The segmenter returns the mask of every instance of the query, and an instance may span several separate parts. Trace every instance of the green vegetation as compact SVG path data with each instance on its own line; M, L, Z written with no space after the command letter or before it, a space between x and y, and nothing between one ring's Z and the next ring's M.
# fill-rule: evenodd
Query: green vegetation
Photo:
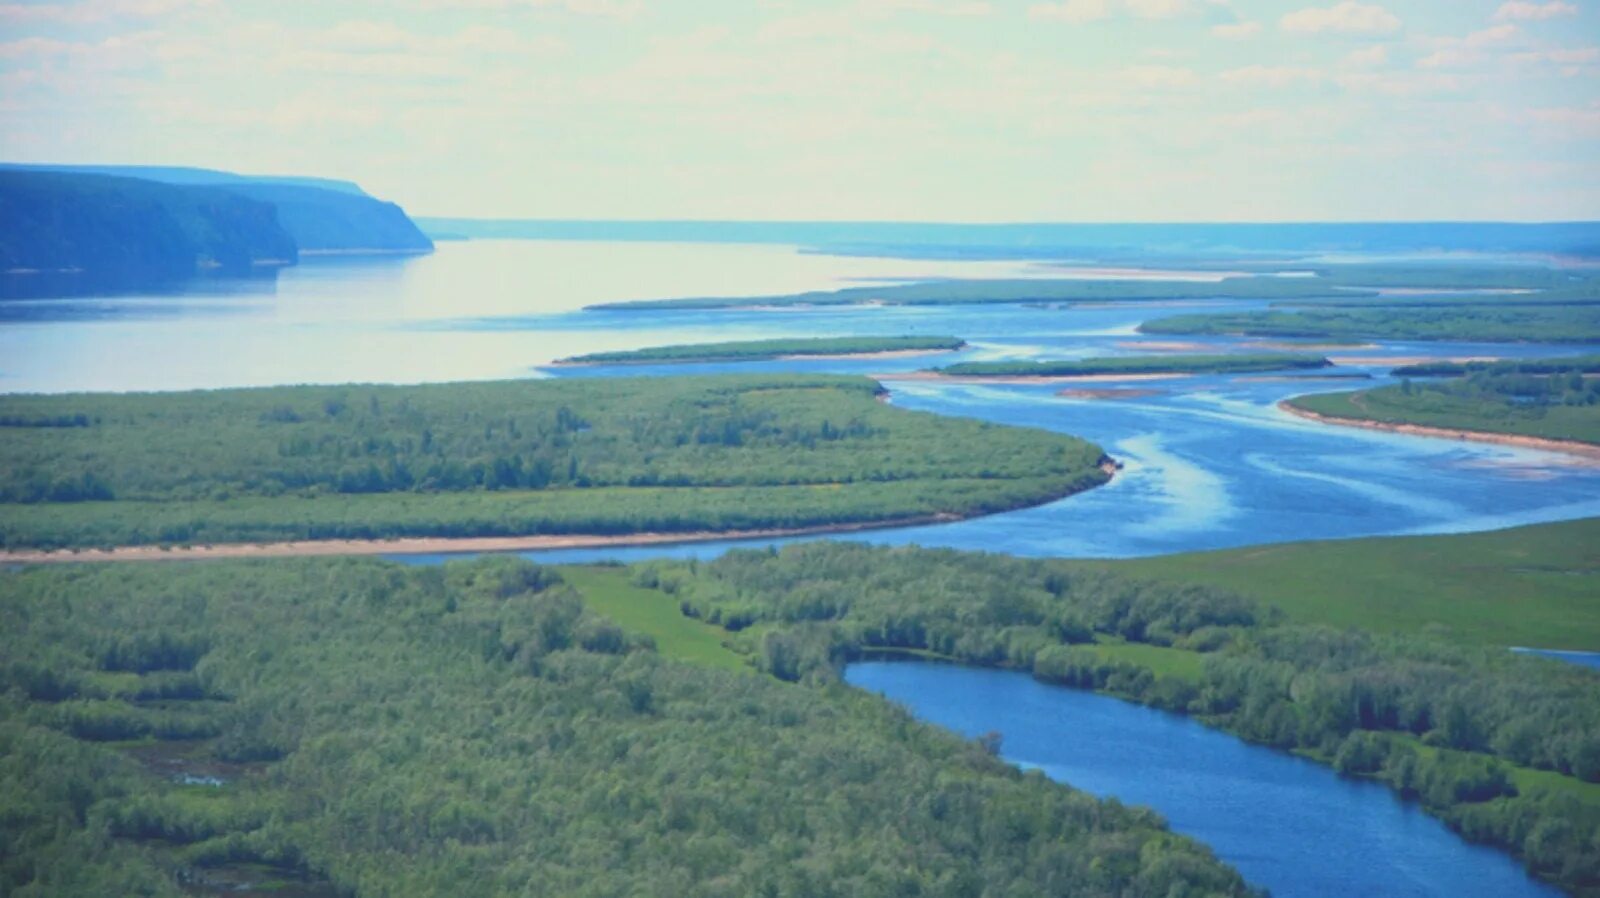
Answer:
M1148 321L1139 327L1140 332L1155 335L1240 335L1279 338L1428 340L1475 342L1587 343L1600 341L1600 304L1541 306L1524 305L1490 306L1464 304L1458 307L1440 308L1373 307L1185 315Z
M1199 845L1170 833L1152 813L1097 800L999 762L988 747L919 723L884 700L835 685L809 688L659 658L645 641L590 611L553 572L503 557L423 569L376 561L320 560L44 567L0 573L0 834L0 890L12 897L231 894L242 880L260 894L395 896L832 896L1244 896L1247 887Z
M1165 374L1216 374L1323 368L1333 365L1327 358L1312 355L1284 353L1241 354L1103 357L1072 361L1026 361L961 363L936 369L939 373L951 376L978 377L1130 375L1158 373Z
M1519 646L1600 652L1600 518L1482 533L1441 536L1385 537L1258 546L1229 550L1077 564L1140 579L1229 590L1282 610L1291 621L1398 634L1423 634L1464 644L1496 647Z
M1528 374L1493 367L1476 370L1463 377L1437 382L1414 383L1406 379L1400 385L1353 392L1302 396L1289 400L1292 407L1324 416L1397 425L1410 425L1600 444L1600 379L1585 376L1582 370L1575 368L1552 374Z
M1105 482L1099 447L1061 435L901 410L875 400L881 387L866 378L753 376L669 379L525 381L399 387L383 386L296 387L164 394L0 396L0 545L10 547L572 533L615 534L825 526L987 513L1045 501Z
M782 679L827 684L848 661L887 649L910 649L970 663L1021 668L1048 682L1094 689L1186 714L1249 739L1321 760L1348 774L1379 778L1472 838L1512 850L1536 873L1578 893L1600 888L1600 855L1591 850L1600 834L1600 691L1595 673L1585 668L1437 638L1429 633L1384 634L1286 622L1282 612L1237 594L1189 582L1132 580L1088 564L943 551L825 543L790 546L778 551L734 552L708 563L661 562L638 566L635 581L678 598L686 614L743 634L760 668ZM1591 555L1575 569L1581 574L1593 568Z
M880 337L806 338L741 341L667 346L625 351L592 353L559 360L564 364L617 364L667 362L715 362L764 360L788 356L819 356L860 355L890 352L932 352L957 350L967 345L960 338L944 336L884 336Z
M726 633L719 628L683 615L676 604L659 591L642 588L633 584L629 570L619 567L569 567L558 569L561 579L578 591L587 607L631 632L647 637L664 658L703 666L732 670L750 670L746 657L725 645Z
M778 296L696 298L616 302L590 306L594 310L747 308L754 306L824 306L873 304L892 305L928 305L1232 299L1298 299L1375 296L1375 292L1348 289L1310 278L1243 276L1208 282L1145 280L1084 280L1012 279L936 281L898 285L856 287Z
M1391 370L1391 374L1398 377L1459 377L1478 373L1540 375L1577 372L1581 374L1600 373L1600 356L1585 356L1539 359L1513 359L1497 361L1475 361L1462 363L1438 361L1398 367Z

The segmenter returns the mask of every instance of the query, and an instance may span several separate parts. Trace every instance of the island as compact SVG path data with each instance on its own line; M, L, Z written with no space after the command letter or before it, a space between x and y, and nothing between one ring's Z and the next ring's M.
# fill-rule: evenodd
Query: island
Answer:
M881 358L930 354L957 351L968 345L961 338L948 336L884 336L876 337L801 338L736 341L654 347L635 350L591 353L558 360L555 364L561 366L674 363L702 363L758 361L786 358Z
M1183 315L1156 319L1139 325L1142 334L1166 336L1222 335L1277 338L1361 340L1369 339L1501 343L1591 343L1600 341L1600 299L1575 303L1563 300L1547 305L1530 301L1462 304L1458 306L1424 307L1391 306Z
M1326 357L1295 353L1239 353L1206 355L1107 356L1076 360L976 362L961 363L930 370L933 376L948 378L1051 380L1125 379L1298 370L1310 370L1330 367L1333 363Z
M6 395L0 403L0 559L112 558L503 549L775 535L948 520L1044 503L1106 482L1115 468L1099 447L1070 436L898 409L879 400L883 387L866 377L753 375L673 378L531 380L410 386L307 386L152 394Z
M1424 375L1460 371L1460 375L1443 380L1418 382L1405 379L1400 384L1359 391L1299 396L1279 404L1284 411L1327 423L1553 450L1600 458L1600 380L1589 375L1600 368L1600 359L1590 356L1563 361L1555 359L1485 363L1431 363L1396 369Z

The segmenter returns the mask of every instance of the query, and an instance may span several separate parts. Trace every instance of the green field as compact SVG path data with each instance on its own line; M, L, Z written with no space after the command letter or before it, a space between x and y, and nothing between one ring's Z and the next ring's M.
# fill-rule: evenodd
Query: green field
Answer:
M561 578L576 589L592 610L612 620L628 631L650 637L659 653L666 658L708 667L749 671L748 659L724 645L729 635L721 629L683 615L675 601L661 592L632 585L630 570L620 567L573 566L559 568Z
M1107 357L1065 361L967 362L934 369L943 375L965 377L1063 377L1105 375L1238 373L1323 368L1333 365L1326 357L1294 353L1240 353L1211 355L1174 355Z
M675 345L624 351L594 353L562 359L559 364L624 364L758 361L790 356L833 356L866 355L891 352L938 352L959 350L967 344L961 338L944 336L886 336L798 339L779 339Z
M1100 448L1068 436L902 410L878 401L882 388L866 377L753 376L539 380L412 386L291 387L162 394L83 394L0 397L0 546L8 548L338 539L720 531L845 525L994 512L1054 499L1105 482Z
M1441 536L1389 537L1260 546L1222 551L1079 564L1092 568L1174 584L1198 584L1235 591L1284 610L1292 620L1397 633L1430 633L1468 644L1600 651L1600 518L1483 533Z

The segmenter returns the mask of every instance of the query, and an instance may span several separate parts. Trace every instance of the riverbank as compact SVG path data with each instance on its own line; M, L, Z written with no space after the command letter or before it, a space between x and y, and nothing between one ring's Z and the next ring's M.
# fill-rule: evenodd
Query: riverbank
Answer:
M1294 416L1327 424L1357 427L1396 433L1479 442L1563 453L1576 456L1600 464L1600 445L1571 441L1483 431L1467 430L1326 415L1294 406L1291 400L1285 399L1276 404L1279 409Z
M942 348L867 351L855 353L850 352L773 354L756 356L704 356L608 361L555 360L542 367L561 368L628 367L683 364L713 364L751 362L814 360L880 360L938 355L958 351L966 345Z
M933 371L919 371L869 375L874 379L881 381L927 381L962 384L1001 384L1020 385L1163 380L1195 376L1195 372L1175 372L1128 374L1038 375L999 375L991 376L969 375L948 375Z

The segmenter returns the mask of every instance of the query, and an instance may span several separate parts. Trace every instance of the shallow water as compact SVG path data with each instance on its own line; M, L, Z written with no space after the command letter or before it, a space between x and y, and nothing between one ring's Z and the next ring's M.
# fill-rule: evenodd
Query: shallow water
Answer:
M1155 808L1179 832L1200 839L1254 884L1266 887L1278 898L1381 895L1407 898L1547 898L1561 893L1529 878L1512 858L1495 850L1466 843L1415 805L1400 801L1384 785L1341 777L1325 766L1242 741L1184 718L1101 695L1041 684L1025 674L923 662L899 661L851 664L846 673L848 682L903 704L917 716L970 737L999 731L1005 759L1094 794Z

